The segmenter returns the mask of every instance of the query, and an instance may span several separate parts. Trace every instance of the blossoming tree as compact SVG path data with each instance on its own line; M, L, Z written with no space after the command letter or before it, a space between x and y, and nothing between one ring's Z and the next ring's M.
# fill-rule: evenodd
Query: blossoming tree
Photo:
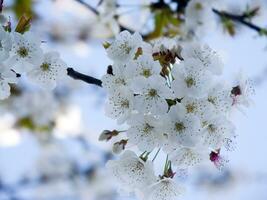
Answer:
M243 25L257 32L262 36L266 36L267 30L253 23L261 7L254 4L248 4L237 13L232 13L225 10L223 2L212 0L181 0L146 2L146 6L153 16L153 29L148 31L136 30L127 27L118 20L120 4L114 0L107 0L101 1L96 9L85 1L75 0L97 15L97 22L109 30L115 37L106 41L103 45L111 62L106 72L100 79L78 72L61 59L58 52L44 52L41 40L34 35L29 29L30 19L25 15L21 17L16 26L7 20L0 28L0 100L8 99L12 92L10 85L16 84L21 77L25 78L47 91L52 91L65 75L103 88L107 95L107 100L105 110L107 116L117 121L118 124L124 126L119 130L103 130L98 139L102 141L113 141L113 153L120 154L117 159L108 161L106 167L118 183L118 188L125 192L135 193L138 198L152 200L173 200L181 196L186 187L176 180L182 173L186 173L194 166L205 163L210 163L222 171L228 160L224 152L233 150L237 139L234 125L231 119L231 114L233 110L249 106L254 92L253 83L242 75L235 85L222 80L224 65L219 54L211 47L202 43L201 36L214 28L219 22L225 31L231 35L235 35L239 25ZM35 111L31 116L33 124L43 125L44 121L37 116ZM157 160L161 166L161 173L154 172L154 164ZM29 105L37 109L43 105L40 98L35 104ZM19 108L22 98L15 103ZM159 154L165 156L164 160L158 158ZM46 92L42 98L50 98Z

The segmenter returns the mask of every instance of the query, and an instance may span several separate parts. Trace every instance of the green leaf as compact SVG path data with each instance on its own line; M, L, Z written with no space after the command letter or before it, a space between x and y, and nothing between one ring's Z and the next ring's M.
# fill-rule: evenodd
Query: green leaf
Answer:
M51 132L54 125L55 124L51 123L47 125L40 126L35 124L31 117L22 117L24 118L20 118L16 123L16 126L20 128L24 128L28 129L32 131L45 132Z
M31 17L30 17L25 14L23 14L20 18L17 25L15 29L15 31L22 34L26 32L30 29L30 25Z

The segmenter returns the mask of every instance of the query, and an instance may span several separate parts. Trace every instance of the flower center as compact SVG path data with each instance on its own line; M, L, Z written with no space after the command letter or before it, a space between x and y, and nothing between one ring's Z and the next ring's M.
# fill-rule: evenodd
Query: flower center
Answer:
M216 131L216 127L212 124L209 124L208 127L207 127L209 132L212 133Z
M201 3L200 2L196 2L198 3L195 3L195 9L198 11L203 9L203 7Z
M24 57L28 56L28 49L25 47L20 47L17 52L20 56L24 58Z
M186 107L187 113L193 113L195 111L196 107L194 103L190 103L192 104L187 104Z
M147 78L151 76L151 72L150 69L144 69L142 75Z
M157 96L157 90L153 89L150 89L148 93L149 96L153 97Z
M184 130L185 128L184 124L182 122L178 122L176 123L175 124L175 128L177 132L180 132Z
M136 164L135 169L132 169L132 172L136 171L134 170L140 171L144 169L144 164L143 163L138 161Z
M154 127L147 123L144 125L144 127L143 132L148 133L152 131Z
M124 43L120 45L120 48L124 50L126 54L129 54L132 49L132 48L127 45L127 43Z
M194 79L191 77L187 77L189 78L185 79L186 84L188 88L189 88L196 84Z
M41 63L43 64L39 67L44 71L48 71L50 69L50 65L52 64L49 63Z
M126 85L126 83L124 79L120 78L119 78L115 80L116 85L117 84Z
M123 100L125 101L121 101L121 107L128 108L129 108L129 101L127 100Z
M216 104L215 100L216 102L216 98L214 97L209 96L208 98L208 102L212 103L214 106Z

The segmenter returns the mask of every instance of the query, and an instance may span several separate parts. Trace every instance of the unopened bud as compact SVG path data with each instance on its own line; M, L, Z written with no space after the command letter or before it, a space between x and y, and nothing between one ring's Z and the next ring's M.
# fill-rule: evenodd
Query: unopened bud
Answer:
M24 14L24 15L21 16L15 29L15 31L22 34L29 30L30 26L31 17L28 16Z
M173 172L170 160L169 163L169 164L167 168L166 168L163 176L167 178L173 178L175 176L176 172Z
M110 64L107 68L107 74L112 75L114 75L113 72L112 64L111 66Z
M144 53L143 52L143 51L141 47L139 47L136 52L134 57L134 61L135 60Z
M226 165L226 164L230 161L224 157L220 155L220 151L214 152L213 150L210 154L210 159L214 164L217 169L222 170L224 169Z
M239 85L234 87L233 87L231 91L231 94L235 96L241 95L242 92L240 86Z
M6 32L11 32L11 24L10 20L8 21L7 21L5 25L3 27Z
M113 148L112 149L113 153L118 154L122 152L124 150L128 140L122 140L113 144Z
M112 45L108 42L104 42L103 45L104 48L107 49Z
M111 131L109 130L104 130L100 135L98 140L101 141L108 141L114 136L116 136L120 133L116 130Z

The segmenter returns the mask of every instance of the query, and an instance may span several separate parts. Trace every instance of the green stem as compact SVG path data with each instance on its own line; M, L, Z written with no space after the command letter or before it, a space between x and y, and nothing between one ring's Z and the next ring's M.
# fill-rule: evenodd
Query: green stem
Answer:
M161 149L162 148L159 148L152 160L153 163L154 161L158 155Z

